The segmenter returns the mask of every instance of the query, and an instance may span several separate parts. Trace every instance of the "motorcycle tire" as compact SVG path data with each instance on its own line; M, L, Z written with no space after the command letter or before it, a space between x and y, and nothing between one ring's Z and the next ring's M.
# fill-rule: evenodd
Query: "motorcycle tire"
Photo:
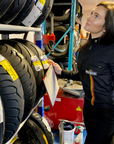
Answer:
M0 62L0 93L3 105L5 117L5 131L3 143L5 143L14 135L18 128L22 120L24 111L24 95L22 86L19 78L16 72L9 62L1 55L0 54L0 59L3 59ZM1 49L1 45L0 47Z
M36 85L35 80L32 69L31 68L28 63L21 54L14 49L14 48L9 45L4 43L4 44L1 45L0 50L0 54L2 54L11 64L17 73L21 82L23 88L24 94L25 105L24 106L24 112L23 119L21 120L25 120L29 114L34 105L36 97ZM2 40L1 43L3 43Z

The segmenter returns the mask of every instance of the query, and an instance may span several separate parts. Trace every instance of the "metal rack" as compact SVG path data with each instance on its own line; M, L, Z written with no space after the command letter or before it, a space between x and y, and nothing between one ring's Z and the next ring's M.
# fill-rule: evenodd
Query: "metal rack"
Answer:
M74 30L75 22L79 23L81 26L81 21L77 18L75 14L76 8L76 0L72 0L71 4L70 2L71 8L71 14L70 27L67 31L56 44L54 47L55 49L56 47L68 32L70 31L69 47L69 51L68 66L68 70L72 70L72 64L73 48L73 44L74 34ZM0 24L0 31L1 33L6 31L10 33L11 32L13 31L14 33L18 31L21 32L30 32L28 31L37 32L35 33L39 34L40 39L38 40L41 42L41 46L42 45L41 28L28 27L22 26L18 26L10 25ZM6 144L10 144L10 143L12 140L16 135L21 128L27 120L34 110L40 103L42 108L42 113L41 115L43 116L44 107L43 106L43 97L39 102L31 111L29 115L20 125L18 129L13 136ZM41 48L40 45L39 47Z
M71 28L70 33L70 37L69 41L70 39L69 44L69 51L68 64L68 70L70 70L71 72L72 68L72 64L73 50L73 45L74 33L75 19L76 5L76 0L72 0L71 11L71 17L70 24Z
M25 32L24 33L31 31L34 32L38 32L40 37L41 37L40 33L41 35L41 28L28 27L22 26L16 26L12 25L0 24L0 33L1 31L2 37L3 38L7 38L6 34L3 34L2 33L6 32L7 30L7 33L11 34L10 33L10 32L14 32L12 33L14 34L19 31L20 33L23 32L21 33ZM13 139L17 134L18 132L27 120L30 116L37 106L39 106L39 105L41 102L43 98L41 98L37 105L36 104L32 110L31 110L29 115L28 116L19 126L17 130L13 136L6 144L10 144ZM41 38L40 42L42 40Z
M12 25L0 24L0 31L3 32L1 31L6 31L11 32L9 31L17 32L15 31L24 32L32 31L35 32L40 32L41 30L41 28L28 27L22 26L16 26Z
M70 3L54 3L54 5L71 5L71 12L70 27L69 28L59 40L54 46L53 48L54 50L57 46L65 36L69 31L70 33L69 46L69 50L68 65L68 70L70 70L71 72L72 68L72 64L73 50L73 45L74 33L74 29L75 23L79 23L77 24L81 25L81 23L80 19L76 16L75 11L76 13L76 0L72 0L72 2ZM50 53L49 52L47 56L49 56Z

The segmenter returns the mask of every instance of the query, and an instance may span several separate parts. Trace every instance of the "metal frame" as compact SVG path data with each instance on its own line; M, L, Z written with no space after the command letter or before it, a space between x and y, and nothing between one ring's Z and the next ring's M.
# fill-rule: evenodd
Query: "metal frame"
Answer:
M43 24L39 25L41 26L41 32L39 33L40 32L35 32L35 38L36 44L43 52L43 31L44 27L43 29ZM38 105L38 112L43 118L44 116L44 96L43 96L39 104Z
M8 25L4 24L0 24L0 29L1 33L3 31L11 32L9 31L18 32L16 31L23 32L33 31L36 32L37 31L38 32L42 30L39 28L30 27L20 26Z
M54 46L53 48L54 50L57 46L69 31L70 31L69 47L69 51L68 64L68 70L70 70L71 72L72 68L72 64L73 50L73 44L74 34L74 30L75 22L79 23L80 25L81 23L81 21L75 16L76 14L75 15L76 9L76 0L72 0L72 2L70 3L56 3L53 5L65 5L66 4L71 5L71 12L70 27L69 28L59 40ZM51 51L47 54L47 57L50 55Z
M68 70L70 70L71 72L72 68L72 64L73 50L73 46L74 32L75 20L76 6L76 0L72 0L71 11L71 18L70 25L72 28L70 31L70 36L69 47L69 51L68 64Z

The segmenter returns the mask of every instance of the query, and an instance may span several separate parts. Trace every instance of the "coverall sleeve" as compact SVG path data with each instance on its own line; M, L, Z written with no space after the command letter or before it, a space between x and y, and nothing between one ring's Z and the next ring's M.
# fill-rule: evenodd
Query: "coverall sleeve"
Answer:
M109 66L110 66L112 78L113 80L113 84L114 82L114 52L113 54L110 58Z
M62 69L61 78L65 78L74 80L79 81L80 81L79 73L73 72L75 71L70 71Z

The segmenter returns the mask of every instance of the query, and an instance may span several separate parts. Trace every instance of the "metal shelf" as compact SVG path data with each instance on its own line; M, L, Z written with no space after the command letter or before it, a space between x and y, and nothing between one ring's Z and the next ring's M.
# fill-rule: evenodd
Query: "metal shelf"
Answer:
M0 31L5 32L3 31L7 32L5 31L9 32L13 32L11 31L15 32L19 31L20 32L26 32L30 31L37 32L41 31L41 28L29 27L22 26L8 25L4 24L0 24Z
M73 3L55 3L52 5L58 5L56 6L61 5L71 5Z

